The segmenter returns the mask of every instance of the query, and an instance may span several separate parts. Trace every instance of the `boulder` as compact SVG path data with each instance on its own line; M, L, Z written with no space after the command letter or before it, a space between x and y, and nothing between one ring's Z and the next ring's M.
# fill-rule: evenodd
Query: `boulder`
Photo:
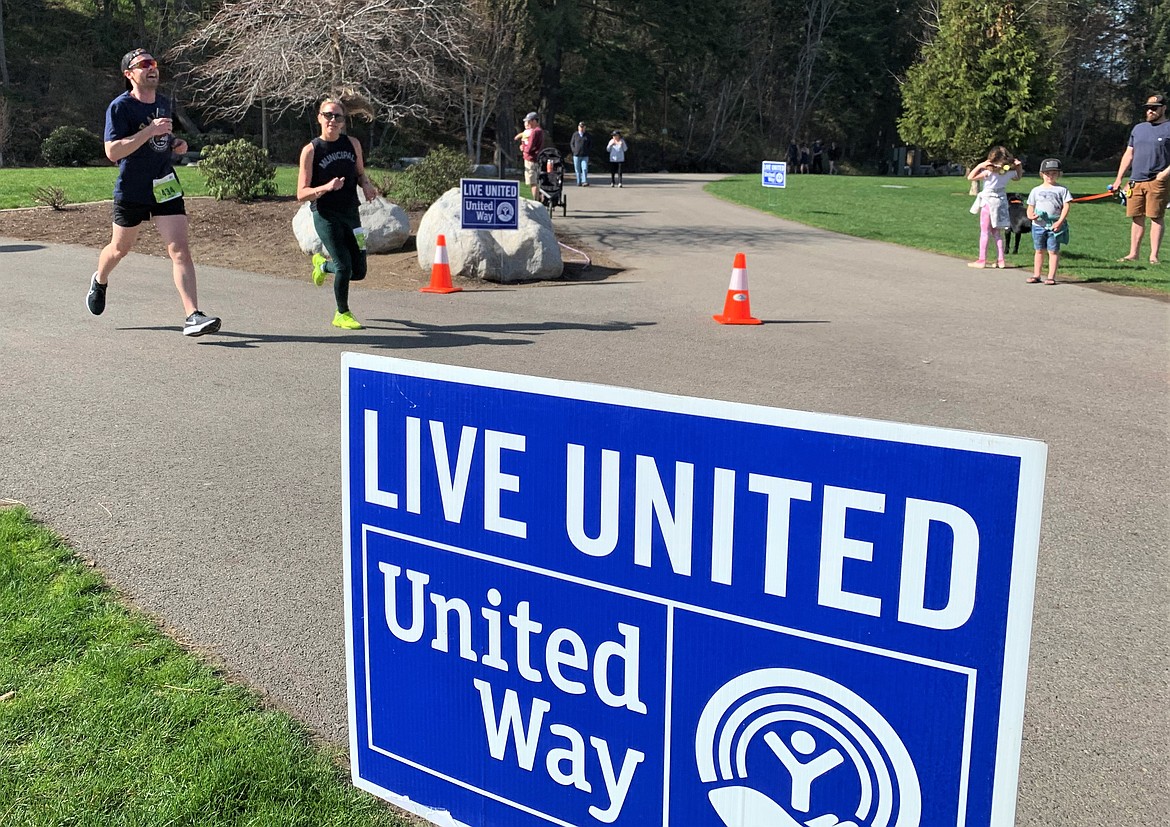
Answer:
M421 221L416 236L419 264L424 271L429 272L433 263L437 236L444 234L452 275L502 283L561 278L563 274L563 261L548 210L537 202L520 198L518 230L461 230L461 192L456 188L448 191L428 209Z
M386 200L381 196L370 202L361 202L359 209L362 225L367 231L367 252L372 253L394 252L402 248L410 236L409 217L403 208ZM308 254L323 252L323 247L314 227L309 204L305 203L296 213L292 222L293 231L301 250Z

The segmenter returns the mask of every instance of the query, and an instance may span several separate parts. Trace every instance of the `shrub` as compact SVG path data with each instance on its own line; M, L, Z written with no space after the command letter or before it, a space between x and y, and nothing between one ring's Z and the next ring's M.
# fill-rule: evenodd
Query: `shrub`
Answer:
M83 128L70 126L59 126L41 143L41 153L46 163L52 166L82 166L104 157L104 144L99 136Z
M400 166L400 158L409 154L407 148L393 141L383 141L377 148L370 151L365 158L366 167L372 167L386 169L394 168Z
M225 132L213 130L196 134L184 132L176 132L174 137L184 139L187 143L189 152L200 152L206 147L226 143L232 140L232 136Z
M418 209L428 207L449 189L458 187L461 178L468 176L471 166L467 156L462 153L446 147L437 147L420 161L394 177L389 187L394 199L406 209Z
M209 192L218 200L230 199L238 201L249 201L262 196L276 195L275 168L263 150L243 139L238 139L221 145L208 146L203 149L199 165L206 178Z
M33 199L36 204L43 206L47 206L58 211L62 210L69 203L65 192L62 188L50 185L37 187L33 194Z

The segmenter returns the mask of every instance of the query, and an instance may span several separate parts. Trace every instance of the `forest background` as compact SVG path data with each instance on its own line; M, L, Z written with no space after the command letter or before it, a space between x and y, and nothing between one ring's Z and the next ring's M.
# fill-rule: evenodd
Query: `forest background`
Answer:
M41 143L58 126L81 127L101 135L106 105L124 88L118 66L122 53L140 45L163 60L163 87L176 100L177 127L194 149L243 136L266 148L277 163L294 163L301 146L316 133L312 106L330 89L347 87L372 101L377 120L352 124L373 165L388 166L441 144L464 149L474 162L515 161L514 135L525 112L536 109L563 153L578 120L589 124L597 158L611 128L621 129L631 144L630 167L643 170L746 171L765 159L783 159L789 143L838 142L848 171L887 172L903 145L919 145L935 159L969 163L998 141L1033 159L1056 154L1073 170L1113 170L1141 104L1151 92L1170 92L1170 5L1163 0L1036 0L1026 3L971 0L398 0L0 0L0 164L41 165Z

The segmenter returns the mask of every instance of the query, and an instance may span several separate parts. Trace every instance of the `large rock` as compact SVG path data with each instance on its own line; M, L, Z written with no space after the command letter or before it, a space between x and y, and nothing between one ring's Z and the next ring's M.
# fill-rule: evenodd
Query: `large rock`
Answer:
M367 251L371 253L393 252L402 248L410 236L409 218L404 209L379 196L372 202L362 202L358 208L363 227L367 230ZM323 247L314 227L309 203L305 203L296 213L292 222L293 231L301 250L308 254L323 252Z
M461 191L457 188L448 191L428 209L420 223L416 237L419 264L423 270L429 272L433 263L437 236L444 234L452 274L495 282L508 283L538 279L557 279L563 275L563 262L548 210L536 202L520 198L518 230L461 230Z

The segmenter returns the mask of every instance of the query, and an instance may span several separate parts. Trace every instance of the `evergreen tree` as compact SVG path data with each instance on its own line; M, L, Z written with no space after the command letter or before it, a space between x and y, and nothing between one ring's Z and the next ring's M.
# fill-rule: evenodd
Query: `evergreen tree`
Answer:
M1131 94L1135 101L1144 100L1147 95L1158 93L1170 94L1170 36L1170 7L1165 0L1132 0L1125 5L1126 57Z
M902 88L903 114L898 123L902 138L935 153L942 153L969 163L983 156L989 147L1000 142L1014 149L1023 146L1050 126L1055 110L1055 81L1051 64L1041 58L1037 31L1024 3L1010 0L940 0L938 30L933 40L923 48L921 61L910 68Z

